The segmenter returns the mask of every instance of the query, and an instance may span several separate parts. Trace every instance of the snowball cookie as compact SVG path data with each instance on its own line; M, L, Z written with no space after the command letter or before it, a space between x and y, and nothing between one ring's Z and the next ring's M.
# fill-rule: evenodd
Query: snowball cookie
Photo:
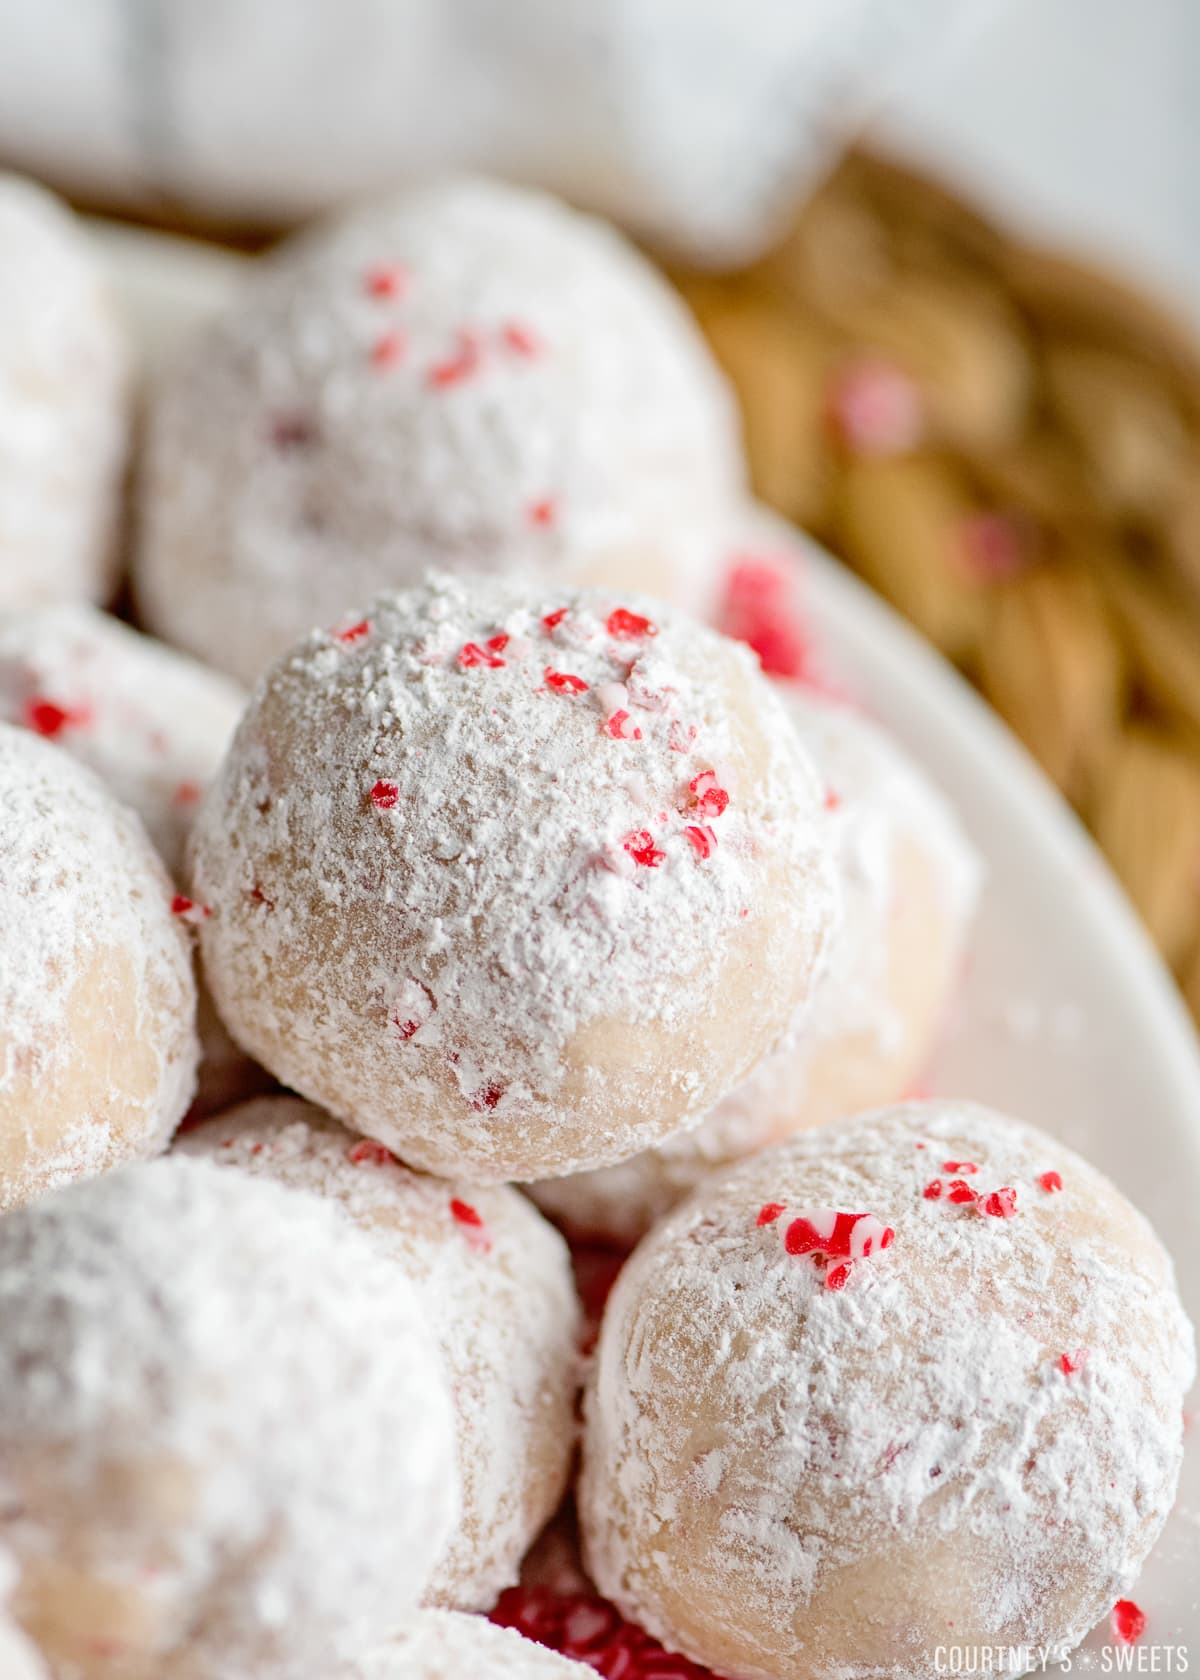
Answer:
M450 1399L441 1363L414 1293L398 1270L379 1270L377 1248L314 1197L174 1157L71 1188L0 1221L0 1542L17 1560L14 1615L51 1661L79 1680L218 1680L269 1672L273 1680L305 1680L388 1635L418 1596L458 1513Z
M0 172L0 483L0 608L74 598L103 599L115 584L115 536L128 433L126 352L88 244L70 214L51 194L21 178Z
M180 870L184 841L204 789L217 769L246 699L241 689L222 674L212 671L84 603L0 611L0 719L27 727L65 749L96 772L122 801L136 809L172 875Z
M479 1182L543 1177L623 1158L700 1118L789 1028L822 955L837 900L822 792L780 702L746 650L674 612L638 598L440 574L414 590L384 597L340 632L316 632L258 686L192 833L193 896L211 912L199 926L206 974L221 1016L237 1041L285 1083L421 1168Z
M1132 1584L1172 1505L1182 1456L1182 1397L1194 1374L1193 1336L1176 1294L1171 1263L1148 1223L1107 1179L1049 1136L970 1103L906 1104L805 1134L706 1183L646 1238L621 1273L607 1307L588 1406L580 1509L586 1560L600 1591L666 1643L720 1672L758 1680L782 1675L930 1677L951 1626L955 1646L1073 1646Z
M411 1173L379 1145L354 1137L311 1105L294 1098L268 1096L227 1112L180 1140L182 1151L320 1194L342 1209L370 1235L377 1260L395 1261L413 1280L448 1369L456 1412L458 1461L463 1489L462 1520L426 1591L428 1601L466 1609L490 1609L502 1590L516 1581L522 1558L563 1497L574 1448L580 1317L568 1252L562 1240L518 1191L505 1185L480 1190Z
M562 1657L508 1628L496 1626L479 1617L443 1610L426 1610L413 1616L402 1635L331 1676L329 1680L595 1680L595 1669Z
M247 680L309 630L383 588L415 583L430 563L451 569L539 574L562 583L601 582L668 595L688 582L671 574L679 514L721 510L742 488L742 466L733 399L680 298L615 231L537 193L476 178L436 182L351 212L292 241L264 263L236 304L199 334L167 373L151 399L141 491L141 533L134 580L143 617L156 632Z
M976 854L945 798L891 738L857 710L798 686L788 691L788 708L824 782L842 885L843 919L802 1033L787 1047L762 1062L699 1126L615 1167L531 1187L537 1204L573 1231L630 1246L711 1170L830 1119L896 1100L907 1093L928 1058L957 976L978 892L981 868Z
M196 997L188 929L172 909L173 888L136 815L114 799L92 773L29 732L0 723L0 1212L74 1178L89 1177L128 1159L150 1156L164 1149L194 1091L198 1050L195 1028Z

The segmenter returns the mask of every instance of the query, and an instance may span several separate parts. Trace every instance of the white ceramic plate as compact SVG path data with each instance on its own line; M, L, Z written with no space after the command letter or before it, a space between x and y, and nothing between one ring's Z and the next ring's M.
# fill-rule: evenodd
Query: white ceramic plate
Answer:
M856 689L953 798L987 864L989 875L963 993L927 1086L935 1093L973 1097L1041 1125L1101 1166L1153 1220L1173 1253L1189 1312L1200 1323L1200 1054L1190 1019L1131 908L1087 834L1020 746L962 680L886 606L834 561L812 547L804 581L805 607L836 664L853 673ZM245 262L207 247L102 225L96 230L138 340L151 360L161 355L176 337L235 293ZM1147 1663L1159 1647L1158 1673L1179 1670L1161 1648L1190 1645L1200 1666L1200 1430L1196 1431L1175 1513L1135 1592L1149 1622L1137 1659ZM1086 1643L1095 1672L1106 1672L1109 1629L1101 1626Z

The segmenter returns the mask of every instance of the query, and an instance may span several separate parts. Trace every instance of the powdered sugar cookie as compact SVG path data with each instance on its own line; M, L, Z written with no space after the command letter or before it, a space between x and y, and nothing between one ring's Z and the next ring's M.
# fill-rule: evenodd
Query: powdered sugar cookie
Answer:
M566 1680L594 1680L595 1669L569 1660L507 1628L497 1627L479 1617L441 1610L427 1610L411 1618L402 1635L330 1677L334 1680Z
M195 1030L196 998L188 931L171 909L173 888L136 815L116 802L91 772L26 731L0 723L0 1209L10 1208L52 1187L161 1150L186 1110L195 1085L198 1052Z
M791 1044L763 1062L696 1128L622 1164L572 1178L546 1181L530 1188L539 1205L574 1231L630 1245L709 1172L803 1129L902 1097L926 1062L958 971L978 890L979 867L975 852L946 801L901 749L862 713L811 690L789 689L787 706L823 780L842 886L843 917L803 1029Z
M1176 1294L1171 1264L1149 1225L1097 1171L1046 1135L974 1105L942 1102L901 1106L801 1136L706 1183L647 1238L624 1268L608 1304L588 1406L580 1510L587 1562L600 1590L651 1633L719 1671L764 1680L783 1674L931 1676L951 1623L955 1647L1072 1646L1129 1589L1172 1506L1182 1454L1182 1397L1195 1372L1192 1333Z
M84 603L0 612L0 720L24 726L64 748L96 772L119 798L139 813L171 874L178 875L186 835L204 790L218 766L244 704L245 695L234 683Z
M245 696L234 682L83 603L0 612L0 719L23 726L54 742L95 771L119 798L138 812L173 878L179 879L185 838L203 793L219 763L244 704ZM262 1089L267 1077L233 1045L203 993L197 1019L203 1052L196 1106L204 1111L223 1106ZM187 920L197 914L180 895L176 911Z
M747 652L679 614L635 598L439 576L413 591L387 596L336 632L314 634L259 686L193 831L193 895L210 912L199 926L206 974L222 1017L236 1039L284 1082L420 1167L481 1182L546 1175L622 1158L699 1119L790 1027L821 958L837 904L823 796L779 700Z
M115 584L114 539L128 431L126 353L91 255L65 206L32 182L0 172L0 437L0 608L75 598L104 599Z
M142 525L135 585L146 622L169 639L248 680L314 625L336 622L346 607L384 588L414 584L430 564L457 570L536 574L565 583L597 581L664 594L686 589L674 534L682 509L698 520L723 508L741 489L742 469L733 401L681 301L618 234L545 196L481 179L436 183L355 211L301 236L264 265L235 307L205 330L163 380L152 402L141 495Z
M561 1501L574 1448L580 1317L567 1250L561 1239L517 1191L507 1186L479 1189L411 1173L377 1144L353 1137L314 1107L295 1098L262 1098L217 1117L180 1142L184 1152L318 1193L343 1209L370 1237L377 1256L396 1263L412 1280L444 1357L454 1398L463 1507L460 1523L427 1588L427 1601L465 1609L488 1609L517 1576L522 1557Z
M0 1540L17 1562L14 1615L59 1671L87 1680L219 1680L268 1672L279 1680L305 1680L387 1635L420 1594L457 1513L449 1387L415 1295L398 1270L379 1275L374 1247L315 1198L194 1161L173 1159L131 1168L57 1194L0 1221Z

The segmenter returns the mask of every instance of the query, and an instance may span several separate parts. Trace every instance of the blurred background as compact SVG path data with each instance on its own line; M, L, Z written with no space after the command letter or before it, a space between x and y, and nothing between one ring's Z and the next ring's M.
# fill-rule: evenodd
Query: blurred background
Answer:
M324 205L441 167L478 166L545 184L622 222L659 254L693 305L741 394L756 490L857 569L971 678L1023 739L1099 838L1200 1016L1200 6L1189 0L603 0L21 0L0 0L0 162L38 176L84 208L254 249Z

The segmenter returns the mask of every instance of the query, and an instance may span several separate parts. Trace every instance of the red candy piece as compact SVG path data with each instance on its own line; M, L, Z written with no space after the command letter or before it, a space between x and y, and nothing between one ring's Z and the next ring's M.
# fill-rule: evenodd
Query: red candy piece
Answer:
M92 721L91 711L87 706L72 708L64 707L43 697L34 697L27 702L21 719L25 727L46 738L53 739L69 728L84 728Z
M941 1179L932 1179L924 1188L922 1194L925 1199L940 1199L943 1194L944 1187Z
M607 631L612 637L620 639L641 639L657 636L658 628L647 618L619 607L611 613L606 622Z
M503 1087L493 1081L489 1080L475 1091L469 1099L471 1108L478 1113L493 1110L498 1104L504 1093Z
M337 640L347 645L353 645L362 640L370 633L371 625L370 620L364 619L352 625L335 633Z
M843 1262L828 1269L825 1276L825 1288L836 1291L843 1289L849 1277L851 1269L849 1263Z
M558 627L568 615L569 609L565 606L544 615L541 621L544 630L549 634Z
M1080 1371L1088 1359L1088 1350L1084 1348L1078 1348L1069 1353L1065 1352L1060 1356L1059 1365L1063 1374L1069 1376Z
M369 296L382 299L397 297L407 288L409 277L408 271L400 264L374 267L368 271L364 279L364 288Z
M537 500L530 504L527 510L527 516L530 524L537 527L547 528L554 523L557 513L557 506L553 498L548 497Z
M1050 1193L1060 1192L1063 1188L1062 1180L1060 1174L1056 1171L1050 1170L1039 1176L1038 1183L1045 1192Z
M201 787L195 781L185 780L177 783L173 796L173 802L178 805L183 806L193 805L200 800L202 793Z
M949 1161L942 1162L943 1170L949 1173L973 1174L979 1171L978 1166L974 1163L966 1161Z
M725 633L750 645L766 674L798 680L810 677L811 653L809 639L792 606L789 562L760 561L749 557L734 559L728 576L717 624Z
M648 868L656 868L665 858L667 853L655 847L652 836L648 830L640 830L628 835L624 842L624 848L638 865Z
M469 378L478 370L481 360L481 352L479 342L475 334L464 330L459 333L456 352L453 357L435 365L429 370L428 383L435 388L446 388L462 382Z
M501 648L508 643L506 638L493 638L483 647L472 641L465 643L457 655L457 663L464 669L484 667L494 669L504 668L506 661L499 654L492 644L500 640Z
M407 345L406 337L396 330L382 335L375 341L371 351L371 363L379 369L397 365L403 359Z
M509 646L510 636L506 633L500 633L488 639L485 644L486 651L494 655L499 655Z
M792 1255L819 1253L829 1257L856 1259L889 1247L894 1238L894 1229L886 1226L873 1215L866 1213L853 1214L825 1208L811 1210L799 1216L788 1225L785 1235L785 1249Z
M588 688L588 683L576 675L556 671L550 667L545 667L544 679L547 686L556 693L565 694L576 694L586 692Z
M757 1217L756 1223L759 1227L775 1222L786 1209L786 1204L778 1202L770 1202L763 1205Z
M1017 1212L1015 1188L1005 1187L980 1198L977 1204L981 1213L991 1217L1006 1218L1013 1217Z
M508 349L527 357L534 357L540 353L542 346L535 333L527 326L518 322L509 322L504 325L501 332L502 341Z
M350 1163L357 1165L368 1164L376 1166L390 1165L396 1163L396 1158L389 1149L376 1141L363 1139L356 1144L347 1152L347 1158Z
M712 828L707 826L703 827L691 825L684 828L684 833L696 852L701 861L707 860L717 848L717 837Z
M211 917L210 906L195 902L182 894L177 894L172 899L171 912L193 926Z
M959 1204L978 1201L978 1195L963 1179L956 1179L951 1181L947 1189L947 1197L952 1203Z
M730 803L730 797L727 791L718 784L715 772L710 769L697 775L689 784L693 802L702 813L711 817L719 817L724 813Z
M504 1591L488 1618L497 1625L514 1628L528 1638L593 1669L602 1680L712 1680L711 1673L683 1656L672 1654L643 1630L625 1621L607 1601L586 1593L562 1594L545 1587L518 1586Z
M482 1229L484 1224L482 1217L473 1206L457 1198L451 1198L449 1205L452 1216L459 1223L464 1225Z
M601 725L602 732L617 740L642 740L642 730L634 724L628 711L619 708Z
M1111 1616L1111 1624L1115 1637L1123 1643L1135 1643L1144 1632L1147 1620L1146 1615L1134 1601L1123 1599L1114 1604Z
M381 810L389 810L394 808L398 802L399 792L397 785L391 782L380 780L373 785L369 797L374 805Z

